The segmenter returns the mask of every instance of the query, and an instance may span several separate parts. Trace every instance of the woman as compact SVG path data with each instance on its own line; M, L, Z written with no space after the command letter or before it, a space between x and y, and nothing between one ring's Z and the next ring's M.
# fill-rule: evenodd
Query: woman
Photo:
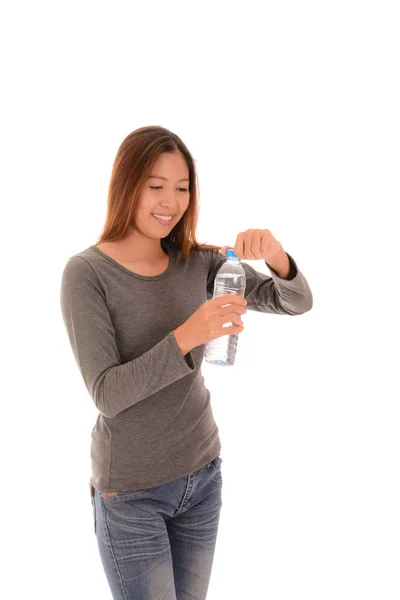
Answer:
M63 269L61 288L61 308L71 347L88 391L99 412L92 434L90 486L95 530L101 559L114 598L120 600L206 598L212 568L221 504L221 444L201 370L206 343L221 336L244 331L241 316L249 308L258 312L298 315L310 310L312 302L311 290L295 262L268 230L250 230L239 234L234 249L239 258L264 258L271 270L271 278L242 263L246 273L245 300L236 294L212 299L215 276L224 260L219 247L199 244L195 237L198 215L198 200L195 161L179 137L163 127L144 127L129 133L117 152L111 176L105 226L97 243L72 256Z

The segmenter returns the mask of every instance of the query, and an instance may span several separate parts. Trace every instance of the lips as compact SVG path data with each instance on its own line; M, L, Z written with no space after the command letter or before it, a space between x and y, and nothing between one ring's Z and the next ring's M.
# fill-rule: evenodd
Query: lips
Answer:
M160 219L154 216L154 214L152 214L153 218L161 225L168 226L172 223L174 219L173 217L170 219L166 220Z

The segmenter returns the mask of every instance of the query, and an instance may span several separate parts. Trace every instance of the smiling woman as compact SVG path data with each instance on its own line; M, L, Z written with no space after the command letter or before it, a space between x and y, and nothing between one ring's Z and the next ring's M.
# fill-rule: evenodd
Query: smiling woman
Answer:
M196 239L196 230L199 216L197 175L194 161L188 149L178 136L165 128L148 126L138 129L128 135L122 143L115 158L109 186L106 220L101 234L95 245L105 253L112 253L127 261L145 261L150 264L155 263L166 256L161 240L164 238L181 250L181 262L185 263L190 252L200 250L218 250L222 247L199 243Z
M217 537L222 485L219 429L214 419L209 392L200 373L206 344L213 339L242 331L240 315L246 311L242 296L212 298L216 276L225 259L219 252L200 252L203 247L195 241L198 205L195 168L190 155L178 137L161 128L143 128L128 136L117 153L110 183L106 224L100 242L72 256L64 268L61 285L61 307L71 346L84 381L99 413L92 434L92 472L90 481L95 531L101 558L114 598L132 599L177 597L206 598ZM270 277L243 263L246 274L246 299L251 309L264 313L299 315L309 308L307 283L294 262L293 280L286 282L274 274Z

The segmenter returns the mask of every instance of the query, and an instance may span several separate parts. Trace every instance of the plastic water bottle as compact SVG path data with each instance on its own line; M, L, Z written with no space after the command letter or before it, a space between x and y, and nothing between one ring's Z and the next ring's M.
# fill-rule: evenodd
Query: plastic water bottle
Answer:
M228 294L238 294L244 297L246 285L246 276L241 262L232 249L226 250L226 261L218 271L214 283L214 287L213 298ZM211 364L225 366L232 366L235 360L238 338L238 334L231 334L227 336L222 336L207 343L205 353L205 361ZM237 326L236 323L225 323L223 327ZM244 315L241 314L242 321Z

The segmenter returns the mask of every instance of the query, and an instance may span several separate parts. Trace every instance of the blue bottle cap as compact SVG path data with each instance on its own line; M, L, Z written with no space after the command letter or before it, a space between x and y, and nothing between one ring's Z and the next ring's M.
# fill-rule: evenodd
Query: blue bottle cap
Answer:
M227 249L226 252L226 258L231 257L229 258L234 258L239 259L236 255L232 249Z

